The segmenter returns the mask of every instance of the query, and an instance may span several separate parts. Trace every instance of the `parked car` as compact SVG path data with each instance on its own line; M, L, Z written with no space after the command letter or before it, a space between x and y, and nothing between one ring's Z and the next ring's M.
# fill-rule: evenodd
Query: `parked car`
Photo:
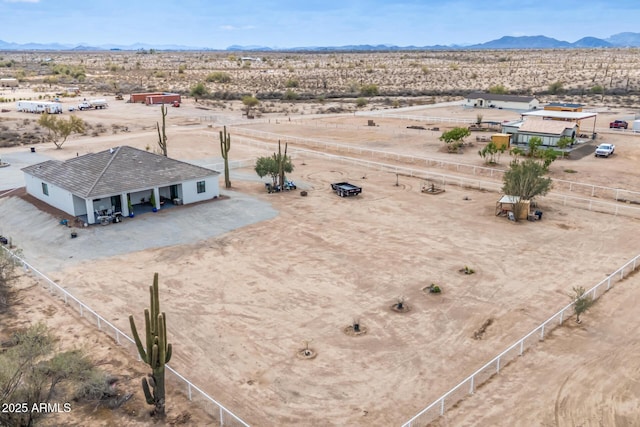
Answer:
M613 154L615 149L615 145L611 144L603 143L605 144L601 144L596 148L595 153L594 152L595 157L608 157Z
M612 122L610 122L609 127L612 128L619 128L628 129L628 124L626 121L620 120L616 120Z

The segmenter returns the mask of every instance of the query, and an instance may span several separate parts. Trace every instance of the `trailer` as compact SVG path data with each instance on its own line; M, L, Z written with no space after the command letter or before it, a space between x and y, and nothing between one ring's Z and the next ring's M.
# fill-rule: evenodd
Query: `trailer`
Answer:
M16 106L18 112L38 113L39 114L45 113L52 114L58 114L62 113L62 106L59 102L37 101L17 101Z
M94 100L90 100L89 102L92 108L97 109L103 109L108 107L108 103L106 99L92 99Z
M336 194L342 197L356 196L362 192L362 188L354 185L347 182L341 182L337 183L332 183L331 186L332 190L336 192Z

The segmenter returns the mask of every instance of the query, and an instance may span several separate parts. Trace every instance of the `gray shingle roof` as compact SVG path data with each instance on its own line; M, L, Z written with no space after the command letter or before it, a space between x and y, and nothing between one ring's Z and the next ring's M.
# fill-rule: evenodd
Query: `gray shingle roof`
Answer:
M26 167L21 169L26 173L69 191L74 194L84 198L91 198L128 192L150 188L157 186L166 186L180 183L185 181L219 175L219 172L127 146L117 148L89 154L63 161L51 160Z
M495 94L479 92L473 92L466 96L469 99L481 99L498 101L515 102L524 102L528 103L536 99L534 96L522 96L502 94Z

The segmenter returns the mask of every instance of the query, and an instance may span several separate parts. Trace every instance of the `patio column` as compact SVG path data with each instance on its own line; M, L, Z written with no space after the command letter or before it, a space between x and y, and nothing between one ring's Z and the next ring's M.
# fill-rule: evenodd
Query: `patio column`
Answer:
M95 216L94 208L92 199L85 199L85 202L87 214L87 223L90 224L95 224L96 219Z
M159 188L154 186L153 191L155 202L155 208L158 210L160 210L160 201Z
M127 193L123 193L120 195L121 201L121 208L122 214L124 217L128 217L130 212L129 211Z

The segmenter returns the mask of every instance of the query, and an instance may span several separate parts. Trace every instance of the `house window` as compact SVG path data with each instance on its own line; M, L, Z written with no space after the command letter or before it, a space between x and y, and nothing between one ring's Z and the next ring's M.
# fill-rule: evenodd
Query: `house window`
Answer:
M43 181L42 186L42 190L43 194L48 196L49 194L48 190L48 186L46 182L45 184Z
M205 186L205 181L201 181L197 182L197 192L198 194L203 193L206 191Z

